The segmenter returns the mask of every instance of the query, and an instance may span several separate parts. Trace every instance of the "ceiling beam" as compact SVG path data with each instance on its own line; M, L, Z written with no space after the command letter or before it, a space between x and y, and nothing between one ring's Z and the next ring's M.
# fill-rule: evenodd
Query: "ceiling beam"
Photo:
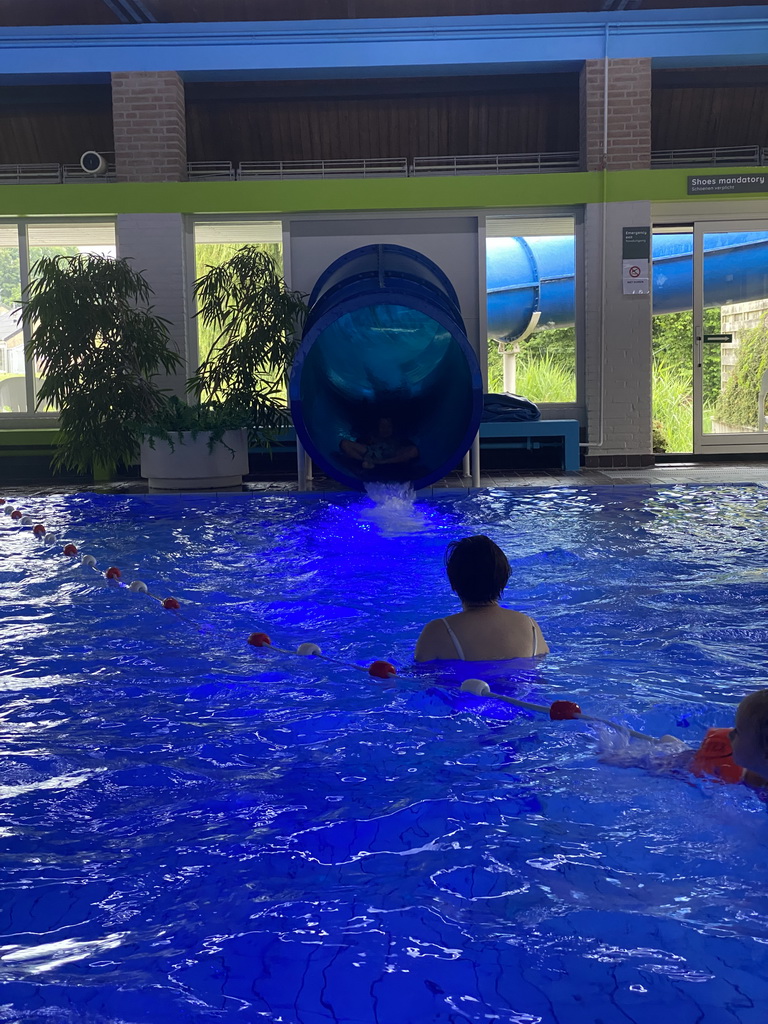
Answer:
M142 0L102 0L103 4L123 23L130 24L155 23L156 19L146 7Z

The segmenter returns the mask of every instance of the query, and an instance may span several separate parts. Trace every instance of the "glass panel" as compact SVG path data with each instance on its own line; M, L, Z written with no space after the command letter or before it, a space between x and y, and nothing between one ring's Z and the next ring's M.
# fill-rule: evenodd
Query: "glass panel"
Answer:
M55 221L51 222L31 222L28 226L30 280L34 279L34 268L40 258L60 255L71 256L82 254L92 254L114 259L116 255L115 226L111 221ZM36 366L36 394L43 377ZM55 408L50 406L37 410L41 412L56 412Z
M21 292L18 241L18 234L15 223L10 230L0 229L0 413L18 413L27 411L26 396L24 348L22 329L19 321Z
M653 349L653 452L690 453L693 449L693 316L692 312L693 270L693 233L689 230L655 230L652 238L653 294L652 341Z
M271 254L276 260L280 273L283 274L282 239L282 226L280 222L236 221L212 221L195 223L195 279L204 275L210 267L219 266L245 245L255 245ZM201 363L207 356L215 339L214 330L197 319L198 345L198 358Z
M759 432L765 429L765 392L768 387L768 231L731 231L703 234L705 328L703 350L703 432L710 435Z
M576 401L575 267L574 219L559 217L550 222L546 219L488 221L487 255L486 260L488 328L488 392L508 392L521 395L536 403Z

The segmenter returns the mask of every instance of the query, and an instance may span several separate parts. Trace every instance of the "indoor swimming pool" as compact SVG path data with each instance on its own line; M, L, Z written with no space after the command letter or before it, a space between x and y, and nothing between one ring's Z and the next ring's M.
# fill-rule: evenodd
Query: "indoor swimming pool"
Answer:
M557 722L459 691L460 665L413 666L413 647L424 621L459 610L442 568L448 541L485 532L506 550L513 570L503 602L537 617L553 652L543 660L473 668L498 692L543 704L571 698L586 711L654 735L669 733L697 747L709 725L731 725L735 706L746 692L768 686L768 489L756 485L491 490L419 500L347 494L324 496L3 496L58 538L50 545L0 513L0 720L0 885L0 1024L231 1024L476 1024L763 1024L768 997L768 814L753 791L668 773L649 749L572 721ZM335 662L249 647L252 631L264 629L281 649L316 642ZM103 575L109 565L181 605L173 611ZM358 669L382 657L397 666L400 677L381 681ZM78 558L61 554L67 540L78 545Z

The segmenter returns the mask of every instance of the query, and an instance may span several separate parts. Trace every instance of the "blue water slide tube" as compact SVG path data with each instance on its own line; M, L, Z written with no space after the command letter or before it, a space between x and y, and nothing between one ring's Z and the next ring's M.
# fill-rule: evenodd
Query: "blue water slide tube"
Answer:
M487 250L488 337L503 340L513 340L525 334L535 315L539 313L538 328L573 325L575 300L574 245L572 236L488 238ZM704 239L704 288L706 306L716 306L766 297L766 267L768 263L768 232L730 232L725 234L707 234ZM652 247L653 288L652 299L654 315L692 309L693 239L692 234L659 234L653 236Z
M478 361L468 341L455 290L440 268L417 251L391 244L362 246L338 258L322 273L312 292L300 349L294 363L288 388L291 411L298 437L313 461L332 477L357 490L371 480L408 480L417 488L431 484L453 470L470 447L482 414L482 381ZM379 458L414 452L408 459L371 466L349 455L349 444L381 445L379 434L381 420L389 420L393 436L384 440Z

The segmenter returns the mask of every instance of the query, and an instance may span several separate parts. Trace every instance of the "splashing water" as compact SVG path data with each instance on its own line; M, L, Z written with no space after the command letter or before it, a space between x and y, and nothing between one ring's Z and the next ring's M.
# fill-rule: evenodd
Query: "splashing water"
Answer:
M596 755L602 763L621 768L639 768L656 775L678 775L686 770L693 755L693 749L677 737L670 737L664 742L653 742L630 737L625 731L599 726L592 726L596 740Z
M366 492L374 503L373 507L363 510L362 517L375 523L383 536L394 537L409 533L424 532L426 520L414 507L415 493L410 483L390 482L370 482L365 485Z

